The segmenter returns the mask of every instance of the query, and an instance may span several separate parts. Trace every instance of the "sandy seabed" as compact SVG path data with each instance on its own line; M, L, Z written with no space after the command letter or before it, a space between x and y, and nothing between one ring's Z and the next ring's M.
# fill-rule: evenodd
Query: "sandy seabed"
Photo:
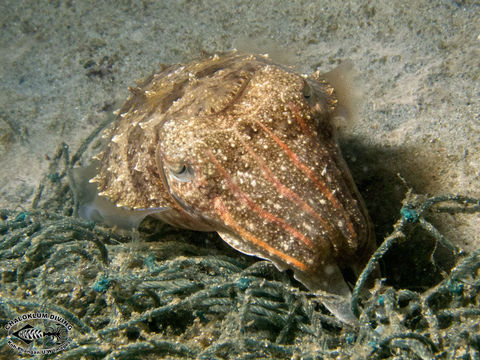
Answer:
M109 118L128 96L127 87L156 70L163 64L186 62L205 53L211 54L232 49L269 53L276 61L295 66L298 71L307 73L317 70L327 72L347 61L353 63L358 74L354 90L363 94L358 104L356 119L343 127L340 137L342 149L358 186L366 201L379 238L390 232L397 219L402 200L409 186L418 194L460 194L480 198L480 7L478 1L299 1L104 1L25 1L3 0L0 5L0 208L29 208L39 182L49 167L49 159L63 141L75 150L95 128ZM468 252L479 248L480 215L476 214L442 214L433 215L431 221L447 238ZM99 151L93 144L92 153Z

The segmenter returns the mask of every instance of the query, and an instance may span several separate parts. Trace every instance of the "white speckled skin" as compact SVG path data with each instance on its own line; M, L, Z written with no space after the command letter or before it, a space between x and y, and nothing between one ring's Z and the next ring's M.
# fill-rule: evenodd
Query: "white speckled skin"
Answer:
M272 260L280 269L291 268L295 277L312 290L322 290L346 296L349 292L341 273L350 268L356 273L362 268L376 246L369 217L340 152L331 120L337 102L333 88L317 74L303 76L262 56L231 52L181 65L169 66L131 89L132 94L120 111L112 127L106 134L110 140L104 152L99 155L100 164L95 179L100 193L119 206L134 209L163 208L158 217L174 225L199 230L216 231L233 247L245 253Z

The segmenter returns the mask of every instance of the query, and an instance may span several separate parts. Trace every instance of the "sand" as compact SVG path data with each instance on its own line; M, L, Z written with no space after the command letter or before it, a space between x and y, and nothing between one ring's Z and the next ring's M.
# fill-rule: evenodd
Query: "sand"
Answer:
M480 7L477 1L340 1L336 2L288 1L241 2L233 1L52 1L48 2L3 0L0 6L1 31L0 40L0 207L28 207L38 184L48 165L48 159L63 140L74 150L90 132L120 106L128 94L127 87L158 69L160 65L186 61L206 53L222 52L233 48L269 53L277 60L294 65L301 72L328 71L349 60L359 74L354 88L362 93L356 121L344 125L341 136L341 144L359 187L366 200L379 235L387 233L397 218L401 200L410 185L417 193L435 195L457 193L480 198L480 63ZM433 215L432 221L456 244L468 250L478 248L480 219L478 215L447 215Z

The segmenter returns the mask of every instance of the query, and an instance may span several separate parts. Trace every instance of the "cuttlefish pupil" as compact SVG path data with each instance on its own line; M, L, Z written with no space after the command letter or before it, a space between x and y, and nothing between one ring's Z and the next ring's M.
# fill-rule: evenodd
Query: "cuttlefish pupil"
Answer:
M192 168L192 167L185 163L180 163L175 166L172 166L167 169L175 181L182 182L188 182L193 180L194 176L194 172Z
M265 56L239 53L235 51L179 65L170 66L138 83L105 136L109 140L104 151L98 155L97 175L91 181L96 183L100 195L120 207L136 212L152 213L160 219L175 226L204 231L217 231L226 242L239 251L270 260L281 270L292 269L295 277L312 291L322 290L347 297L350 291L342 275L346 273L358 274L376 247L369 216L339 149L332 120L339 106L334 88L317 73L308 76L295 73L291 68L273 63Z

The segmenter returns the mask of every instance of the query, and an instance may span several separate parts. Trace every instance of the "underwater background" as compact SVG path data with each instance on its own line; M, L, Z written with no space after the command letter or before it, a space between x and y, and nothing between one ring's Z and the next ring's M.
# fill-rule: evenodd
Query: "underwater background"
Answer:
M313 359L344 358L478 359L480 350L479 306L480 180L480 5L478 1L190 1L2 1L0 5L0 220L0 359L11 359L19 355L9 346L5 323L21 314L39 310L60 314L73 325L69 348L43 358L73 359L198 358L212 359L257 358ZM73 181L72 168L88 165L91 156L103 146L100 133L129 94L127 87L165 65L233 49L269 54L275 61L294 66L299 73L328 72L343 63L352 62L357 74L351 90L361 94L356 117L343 126L339 135L343 153L373 219L378 243L393 239L381 260L383 280L375 285L372 295L359 298L360 328L349 328L332 317L290 274L278 272L271 264L238 253L228 247L214 234L178 230L149 219L133 232L108 228L75 217L80 194Z

